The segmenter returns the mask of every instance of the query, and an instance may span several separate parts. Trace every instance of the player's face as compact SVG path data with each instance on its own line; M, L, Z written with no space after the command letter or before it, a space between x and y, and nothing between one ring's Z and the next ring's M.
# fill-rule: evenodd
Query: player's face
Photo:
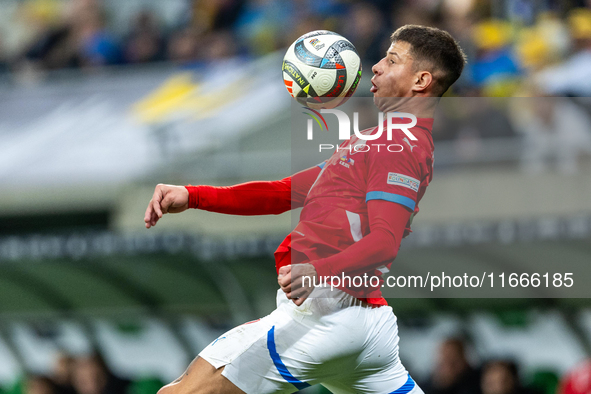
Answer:
M412 90L416 77L413 71L413 59L410 53L411 45L403 41L397 41L389 47L385 57L372 67L374 75L371 81L372 85L370 90L374 95L374 99L388 97L411 97L413 92Z

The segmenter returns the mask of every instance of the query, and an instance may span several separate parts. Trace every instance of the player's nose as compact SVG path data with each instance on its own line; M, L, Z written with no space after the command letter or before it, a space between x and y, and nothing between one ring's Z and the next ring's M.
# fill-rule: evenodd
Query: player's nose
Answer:
M378 75L382 73L380 65L381 61L377 63L372 67L372 72L376 75Z

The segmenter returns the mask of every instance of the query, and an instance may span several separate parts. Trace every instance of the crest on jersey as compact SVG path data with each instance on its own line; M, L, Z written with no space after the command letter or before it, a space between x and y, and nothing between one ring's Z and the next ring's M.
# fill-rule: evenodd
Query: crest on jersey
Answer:
M340 158L339 163L340 164L347 168L350 168L351 165L354 165L355 161L349 157L348 157L345 155Z

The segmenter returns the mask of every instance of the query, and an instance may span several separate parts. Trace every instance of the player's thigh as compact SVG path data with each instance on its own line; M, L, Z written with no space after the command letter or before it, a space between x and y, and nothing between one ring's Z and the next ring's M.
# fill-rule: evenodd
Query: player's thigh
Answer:
M176 380L158 391L158 394L244 394L244 392L237 387L224 376L222 374L224 367L217 369L199 356L190 365L184 374Z
M377 373L376 375L363 378L353 382L349 381L339 380L323 382L322 385L335 394L420 394L424 394L423 390L416 384L408 374L404 379L389 379Z
M364 344L358 359L362 360L353 371L336 379L327 379L321 383L334 393L343 394L350 393L367 394L374 393L421 394L421 390L410 376L399 359L398 338L398 331L396 319L390 307L383 307L363 310L362 319L357 319L363 322L363 334Z

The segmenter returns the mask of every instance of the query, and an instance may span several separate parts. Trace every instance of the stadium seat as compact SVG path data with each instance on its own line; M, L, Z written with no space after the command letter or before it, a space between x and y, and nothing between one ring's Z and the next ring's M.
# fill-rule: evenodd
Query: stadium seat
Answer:
M526 373L543 368L550 368L562 374L586 356L581 343L559 312L553 311L550 312L529 312L523 321L508 325L496 316L490 313L479 313L472 316L469 320L469 329L479 353L489 358L511 358L516 360ZM552 338L551 343L547 338Z
M133 381L128 389L127 394L153 394L157 392L164 384L160 379L152 377L141 379Z
M541 393L546 394L553 394L557 393L557 389L559 384L559 377L554 371L544 370L538 370L533 373L530 383L526 386Z
M4 385L12 384L14 377L19 375L23 371L21 371L15 358L10 350L4 341L0 337L0 384L6 384Z
M19 378L13 383L11 387L7 389L6 394L24 394L24 380L21 376L21 378Z
M11 325L10 335L15 344L18 348L26 364L26 366L31 372L45 374L50 372L56 357L61 350L75 355L90 352L90 344L88 339L85 335L82 327L77 323L67 320L56 320L49 323L46 322L42 325L30 323L16 322ZM0 356L0 373L4 366L2 362L2 356Z
M103 320L95 320L94 325L99 345L104 356L110 367L124 377L145 376L153 376L168 382L177 378L186 368L190 357L175 336L163 321L153 318L137 318L118 322Z

